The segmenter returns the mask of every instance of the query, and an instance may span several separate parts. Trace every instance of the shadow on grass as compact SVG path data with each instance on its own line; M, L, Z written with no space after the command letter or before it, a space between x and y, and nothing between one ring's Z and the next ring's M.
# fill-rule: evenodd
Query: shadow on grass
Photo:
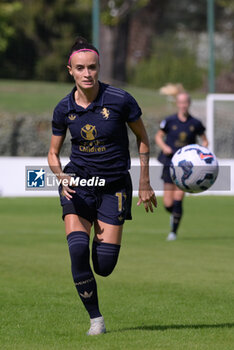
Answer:
M174 330L193 329L206 329L211 328L215 329L220 328L232 328L234 327L234 323L222 323L220 324L204 324L184 325L149 325L143 326L145 325L140 326L125 328L120 329L119 331L141 330L156 331L162 331L171 330L176 329Z
M217 236L211 236L207 237L203 236L204 237L198 236L200 237L181 237L181 242L182 240L185 241L193 241L193 240L199 241L208 240L206 241L221 240L234 240L234 236L221 236L215 237Z

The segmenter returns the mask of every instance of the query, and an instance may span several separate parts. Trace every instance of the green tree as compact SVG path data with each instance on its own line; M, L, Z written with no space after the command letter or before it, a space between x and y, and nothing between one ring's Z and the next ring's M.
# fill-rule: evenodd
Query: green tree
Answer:
M233 55L232 53L231 69L233 73L234 71L234 4L233 0L216 0L217 5L219 5L219 7L222 11L222 18L223 20L218 23L218 27L217 29L221 31L226 33L231 39L232 45L232 49ZM233 88L234 90L234 85Z
M16 1L11 3L4 1L1 0L0 3L0 53L3 53L7 49L9 41L9 39L13 37L15 33L15 28L12 22L12 18L14 14L18 12L21 8L21 6L20 2Z
M131 84L154 89L158 89L167 83L182 83L186 89L192 90L201 87L203 80L204 70L197 67L196 58L195 54L192 54L173 33L168 33L156 39L153 48L153 54L151 54L149 58L141 60L136 66L129 70L129 75L128 79Z
M164 10L168 0L116 0L110 1L106 0L102 1L100 46L102 57L102 64L105 68L104 79L108 81L112 80L125 81L126 79L126 70L129 59L129 56L135 56L135 51L143 53L142 54L144 58L147 54L152 44L153 38L157 30L159 21L164 12Z
M223 8L228 9L234 11L234 5L233 0L216 0L216 4Z
M9 40L8 45L1 60L0 72L2 76L6 77L31 78L46 80L67 80L66 65L68 52L76 36L81 35L91 39L91 0L86 1L78 0L42 0L38 1L30 0L20 0L21 8L13 17L14 29L14 34Z

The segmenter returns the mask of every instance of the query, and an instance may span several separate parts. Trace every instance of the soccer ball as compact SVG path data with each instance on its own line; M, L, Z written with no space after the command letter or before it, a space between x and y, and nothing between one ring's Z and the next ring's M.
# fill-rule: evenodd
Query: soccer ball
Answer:
M206 148L195 144L191 144L179 149L174 155L171 161L170 169L170 173L173 181L179 188L186 192L193 193L197 193L202 192L208 189L215 181L217 177L219 168L217 159L216 159L215 155Z

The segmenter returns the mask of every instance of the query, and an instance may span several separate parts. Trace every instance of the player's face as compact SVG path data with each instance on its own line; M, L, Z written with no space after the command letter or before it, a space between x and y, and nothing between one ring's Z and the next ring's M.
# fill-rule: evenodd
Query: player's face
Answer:
M186 94L181 94L177 96L176 103L178 111L178 113L180 113L184 115L188 114L188 112L190 104L190 99L188 95Z
M71 61L71 66L68 66L69 73L73 76L74 80L75 80L76 86L82 89L91 89L97 85L98 84L99 64L98 56L94 53L92 52L86 51L84 52L80 52L72 56Z

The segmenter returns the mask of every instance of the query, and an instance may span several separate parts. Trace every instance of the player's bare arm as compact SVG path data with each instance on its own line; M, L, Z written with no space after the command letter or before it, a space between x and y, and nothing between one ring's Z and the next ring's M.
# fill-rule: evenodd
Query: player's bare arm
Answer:
M208 141L207 137L205 133L204 132L201 136L200 134L200 137L202 144L203 147L208 147Z
M178 150L187 145L195 144L198 136L203 146L207 147L208 143L205 133L205 128L201 122L189 113L189 109L191 102L191 96L186 92L180 92L176 97L176 105L177 109L176 113L165 118L161 121L159 130L155 136L155 142L160 147L161 151L158 157L159 162L163 164L162 173L161 177L164 182L164 192L163 199L164 207L171 216L170 221L170 232L166 240L172 241L177 239L177 232L183 213L182 203L184 196L184 192L175 185L173 180L171 177L170 168L172 157Z
M48 163L52 172L56 175L59 180L67 179L69 184L71 178L68 174L63 173L59 155L62 146L65 138L65 135L62 136L52 135L51 140L50 146L48 154ZM70 186L63 185L63 192L64 196L68 199L72 199L72 193L76 192L70 188L68 187Z
M141 168L140 172L139 191L139 200L137 205L140 205L143 201L146 212L150 211L153 212L153 206L157 207L157 202L156 197L152 188L150 184L149 171L149 143L147 134L143 123L140 117L137 121L129 123L128 124L131 129L137 138L137 142L138 150L140 158L140 164Z
M158 130L158 131L155 136L155 141L156 143L160 148L165 155L169 155L173 153L173 152L170 146L167 145L164 140L166 134L165 133L163 130Z
M72 274L76 289L86 310L90 317L90 327L87 334L92 335L102 334L106 332L104 319L99 308L96 282L93 270L100 276L107 277L112 273L117 263L121 244L122 231L125 220L131 220L132 190L132 183L129 171L130 167L130 158L128 145L127 122L130 125L137 138L141 161L141 169L139 199L139 204L143 201L146 211L153 210L153 205L156 205L156 199L149 181L149 142L143 124L140 118L142 112L136 100L130 94L123 90L101 82L98 78L99 70L99 51L84 38L78 37L70 50L67 67L69 73L74 79L75 85L70 93L61 100L54 109L52 121L52 138L48 158L49 164L53 172L58 173L59 180L67 179L71 173L85 181L86 185L77 186L72 188L64 185L64 180L58 188L67 238L72 268ZM59 156L67 129L71 135L71 151L70 160L62 170ZM95 236L92 245L92 255L93 267L90 266L90 227L94 225ZM101 173L103 184L95 183ZM92 104L92 108L87 108Z

